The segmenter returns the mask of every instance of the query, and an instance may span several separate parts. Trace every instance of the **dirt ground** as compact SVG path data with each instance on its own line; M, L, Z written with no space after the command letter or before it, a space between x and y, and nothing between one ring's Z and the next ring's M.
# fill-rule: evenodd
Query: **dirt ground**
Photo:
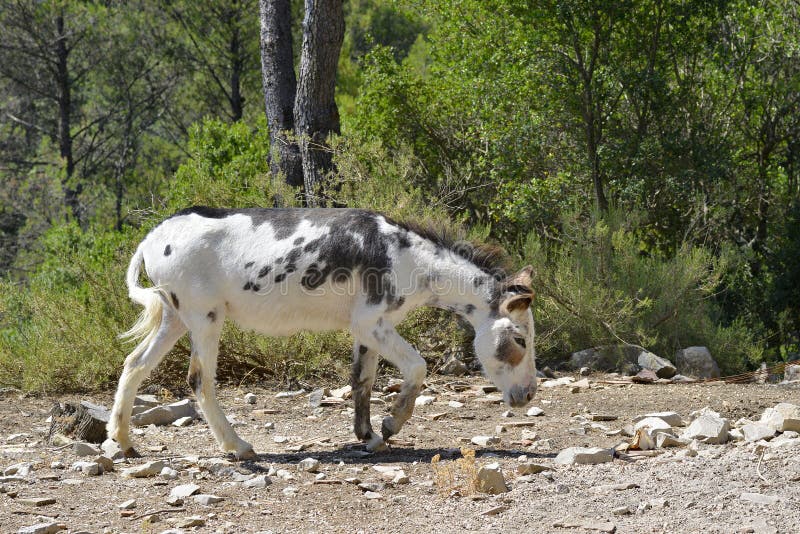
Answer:
M784 402L800 403L800 389L774 385L609 385L597 374L590 388L573 393L569 386L540 388L532 404L545 412L539 417L526 417L526 409L509 410L479 389L485 379L432 377L424 394L436 397L432 404L418 407L390 451L370 455L355 443L351 429L352 401L312 409L306 395L276 399L277 390L222 387L219 400L240 435L254 445L258 460L238 463L220 453L204 421L185 427L146 427L133 437L144 458L127 461L132 465L160 459L177 471L177 479L123 477L119 472L129 464L117 463L113 472L91 477L68 469L78 459L70 446L55 447L46 444L48 412L55 401L78 401L79 397L31 398L12 392L0 397L0 472L18 462L33 462L33 468L25 477L0 477L0 532L13 532L34 524L54 521L67 527L63 532L276 532L592 532L800 532L800 446L763 450L754 444L701 445L695 457L679 453L680 449L664 449L654 456L630 458L597 465L561 466L552 461L561 449L574 446L611 447L628 438L614 432L629 424L636 415L659 411L676 411L687 421L690 412L708 406L733 422L743 417L757 420L765 408ZM477 450L476 466L499 462L510 490L496 496L472 492L467 471L460 477L461 446ZM188 497L181 507L166 503L172 487L192 482L200 487L199 493L221 496L221 503L205 506ZM618 417L582 431L572 415L596 413ZM517 471L521 458L548 467L546 471L521 477ZM404 470L408 483L391 483L374 466ZM377 387L372 411L377 429L387 408ZM269 486L248 489L240 481L251 475L268 475ZM309 457L320 460L319 475L298 470L298 462ZM500 436L501 442L484 448L470 443L472 436ZM741 497L748 492L775 498L763 505ZM108 394L81 397L110 407L113 398ZM24 500L31 497L53 498L55 503L36 507ZM497 426L520 421L532 426L511 426L501 433ZM134 509L122 512L118 506L134 498ZM193 515L202 526L179 526ZM258 399L252 406L244 401L245 393L254 393ZM66 468L51 468L53 462L61 462ZM430 461L438 454L441 459L434 467ZM448 484L447 473L456 473Z

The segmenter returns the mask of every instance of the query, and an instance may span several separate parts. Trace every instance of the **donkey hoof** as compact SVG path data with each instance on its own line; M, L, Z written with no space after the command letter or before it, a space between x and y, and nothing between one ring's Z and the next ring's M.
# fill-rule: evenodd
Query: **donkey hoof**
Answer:
M235 458L240 461L253 460L257 458L257 455L252 448L250 448L243 451L234 453Z
M132 447L128 447L130 448L125 449L123 453L125 458L142 458L141 454Z
M367 451L372 452L380 452L388 450L387 444L377 435L373 435L368 441L366 445Z
M389 438L397 433L397 429L395 427L395 421L394 417L388 416L383 419L381 431L382 435L384 441L388 440Z

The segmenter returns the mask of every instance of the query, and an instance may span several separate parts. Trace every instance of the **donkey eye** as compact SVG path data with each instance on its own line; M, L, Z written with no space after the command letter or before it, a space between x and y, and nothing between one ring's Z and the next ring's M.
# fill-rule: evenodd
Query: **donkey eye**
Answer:
M523 348L526 348L526 342L525 338L521 337L514 337L514 341Z

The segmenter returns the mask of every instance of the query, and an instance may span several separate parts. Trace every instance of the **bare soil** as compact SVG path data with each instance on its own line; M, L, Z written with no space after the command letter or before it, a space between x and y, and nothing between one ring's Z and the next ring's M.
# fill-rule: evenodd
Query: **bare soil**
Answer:
M277 389L221 387L219 399L239 434L254 445L258 460L238 463L220 453L204 421L185 427L149 427L133 437L144 458L126 461L132 465L161 458L180 473L177 479L121 477L125 463L117 463L113 472L91 477L68 469L78 459L69 446L59 448L46 444L48 412L55 401L78 401L77 397L33 398L11 393L0 399L0 471L17 462L33 462L33 470L21 481L3 481L0 496L0 532L11 532L36 523L55 521L66 525L66 532L164 532L189 516L201 516L204 526L183 528L184 532L587 532L594 528L623 532L800 532L800 448L791 446L764 451L753 444L702 445L696 457L683 457L673 448L651 456L586 466L557 466L552 460L561 449L574 446L611 447L628 438L597 428L580 435L572 415L591 412L618 416L614 421L599 422L613 431L631 423L634 416L654 411L676 411L687 420L690 412L708 406L733 422L743 417L757 420L764 409L780 402L800 403L800 389L773 385L604 385L600 376L591 376L592 387L573 394L570 387L541 388L532 404L545 410L541 417L525 417L526 409L509 410L479 390L483 378L431 378L427 384L435 403L418 407L390 451L369 455L353 440L351 402L313 409L305 396L276 399ZM476 466L499 461L510 491L496 495L474 493L463 478L447 488L441 469L455 471L462 446L477 450ZM182 507L165 503L172 487L191 482L200 486L200 493L222 496L223 502L205 507L189 498ZM244 474L267 474L271 468L288 470L293 481L270 475L271 485L258 489L245 488L237 481ZM373 468L377 465L403 469L411 482L394 485ZM522 478L516 471L522 456L551 470ZM317 474L299 471L297 463L308 456L320 460L321 483ZM477 435L499 435L501 443L484 448L468 443ZM774 504L759 504L740 498L744 492L778 497ZM387 409L376 388L373 415L376 428ZM56 503L37 507L23 503L26 497L51 497ZM125 518L117 505L134 498L137 506ZM110 407L111 394L82 397ZM499 433L498 425L521 421L532 423ZM346 478L374 484L371 495ZM248 391L258 395L255 406L242 399ZM612 511L628 506L632 512L619 516ZM438 454L441 459L435 470L430 461ZM450 407L449 401L462 402L464 407ZM67 469L50 468L59 460Z

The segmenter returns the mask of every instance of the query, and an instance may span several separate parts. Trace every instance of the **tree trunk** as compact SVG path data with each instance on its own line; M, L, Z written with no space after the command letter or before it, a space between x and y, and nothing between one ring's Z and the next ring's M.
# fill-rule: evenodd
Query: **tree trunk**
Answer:
M259 0L261 31L261 45L262 79L265 98L265 105L270 137L270 171L275 178L282 174L287 184L294 187L304 186L302 163L298 144L294 138L294 107L297 87L292 50L291 19L291 11L290 0Z
M311 206L323 205L324 201L318 193L328 173L332 170L332 154L327 144L329 135L340 131L339 115L335 100L336 71L344 34L343 0L306 0L303 27L303 45L300 63L300 78L294 108L295 127L299 140L305 187L306 203Z
M58 139L61 159L63 157L65 168L65 176L62 182L62 187L65 198L65 203L75 220L82 224L81 210L79 196L82 191L81 183L74 187L71 183L75 168L72 143L71 124L71 89L68 64L69 52L66 41L67 35L65 31L63 14L60 13L56 18L56 28L57 32L55 45L56 51L57 101L59 110Z
M242 48L240 40L239 29L234 20L234 27L229 46L231 61L231 73L230 80L231 90L230 95L231 117L233 122L237 122L242 118L244 98L241 93L241 76L243 68Z

